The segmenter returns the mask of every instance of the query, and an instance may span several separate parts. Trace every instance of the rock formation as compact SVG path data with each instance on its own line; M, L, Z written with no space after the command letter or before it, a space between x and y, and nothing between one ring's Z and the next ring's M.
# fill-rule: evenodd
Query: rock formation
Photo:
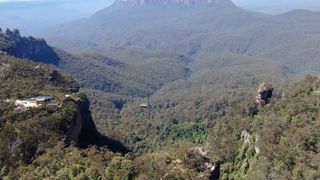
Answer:
M244 130L243 130L241 134L241 138L243 138L244 142L244 144L253 145L254 145L256 154L259 154L260 153L260 149L257 145L258 142L262 140L261 139L259 135L260 134L256 134L255 136L255 140L253 142L252 136L248 131Z
M256 97L256 103L263 104L268 104L271 97L272 97L273 89L270 84L265 83L263 82L260 86L258 90L258 95Z
M7 29L4 34L7 36L9 40L15 42L16 44L16 50L15 54L11 54L19 58L28 58L44 50L49 47L44 39L38 39L31 37L22 37L20 36L20 32L16 29L15 28L12 32L8 29Z
M169 176L170 178L172 172L176 171L180 171L182 173L188 170L189 169L197 169L197 170L199 174L198 179L209 180L218 180L220 176L220 160L218 159L214 159L210 158L210 151L202 147L194 147L187 150L185 155L183 159L179 159L172 161L174 165L170 167L173 168L161 178L162 180L169 179Z
M76 103L78 107L77 112L74 116L69 129L66 135L65 143L69 146L73 141L76 146L82 148L86 148L91 145L103 146L107 146L111 150L115 152L125 153L129 152L127 148L122 145L122 144L107 137L102 136L97 130L93 120L89 109L90 103L87 97L84 93L79 93L77 102L69 97L67 97L63 102L70 101Z
M130 0L126 1L122 0L116 0L114 3L114 4L119 5L138 5L157 4L182 4L186 5L203 4L209 4L228 5L234 5L232 1L228 0Z
M37 62L45 62L43 63L58 65L56 64L60 61L59 60L53 51L51 47L47 45L46 41L44 39L31 37L32 36L26 37L21 37L20 33L16 28L12 31L8 29L7 28L5 32L4 33L0 32L0 44L3 44L2 47L0 45L0 50L5 52L10 55L13 56L24 59L25 58L31 59Z

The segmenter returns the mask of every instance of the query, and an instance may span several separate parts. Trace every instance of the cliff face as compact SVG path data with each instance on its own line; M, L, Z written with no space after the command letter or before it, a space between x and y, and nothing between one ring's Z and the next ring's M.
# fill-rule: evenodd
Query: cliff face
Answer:
M76 102L70 98L65 99L65 101L72 101L77 104L78 108L76 113L70 125L70 127L66 135L65 143L69 145L74 142L76 146L82 148L86 148L91 145L103 146L107 146L111 150L115 152L126 153L130 151L120 143L102 135L97 131L96 127L92 118L91 113L89 109L90 103L87 97L84 93L78 93L78 99Z
M270 84L262 83L259 88L258 91L258 95L256 97L256 103L264 104L268 104L271 97L272 97L273 89Z
M89 110L90 103L86 96L83 94L81 94L76 102L78 106L77 113L75 114L73 119L70 125L70 128L67 134L66 140L67 144L70 144L72 140L77 146L84 148L91 144L101 145L101 139L91 116L91 112Z
M187 5L204 4L209 4L228 5L234 5L232 1L228 0L133 0L129 1L117 0L114 3L114 4L119 5L138 5L157 4L182 4Z
M20 32L16 29L15 29L12 31L11 32L8 28L4 33L5 37L6 35L7 40L14 42L16 44L16 48L15 51L11 52L8 52L8 54L15 56L19 58L27 58L32 56L48 48L48 46L45 40L43 39L38 39L31 37L22 37L20 36Z
M5 52L10 55L13 56L23 59L26 58L31 59L38 62L42 62L55 65L58 63L58 59L54 54L51 47L47 45L46 41L43 39L31 37L32 36L26 37L21 37L20 32L16 29L15 28L12 32L8 29L3 33L1 27L0 30L0 50Z

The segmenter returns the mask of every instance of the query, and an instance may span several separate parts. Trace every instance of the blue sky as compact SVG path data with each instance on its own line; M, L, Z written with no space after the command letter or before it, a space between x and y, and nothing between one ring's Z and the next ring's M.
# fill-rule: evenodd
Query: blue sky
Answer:
M240 5L260 5L273 4L290 3L300 3L309 2L313 0L233 0L234 3ZM0 2L15 1L54 1L52 0L0 0ZM94 0L63 0L63 1L67 2L68 1L75 1L90 2L94 3L96 1ZM62 2L62 0L59 0L60 1Z
M276 4L303 4L307 3L316 2L316 0L232 0L235 4L245 6L254 6L252 5L258 6L262 6Z
M319 0L232 0L235 4L241 7L260 7L262 8L266 6L275 5L280 5L285 4L290 5L288 4L295 5L312 4L317 2ZM94 4L98 1L102 1L100 0L0 0L0 2L17 1L47 1L63 3L69 4L68 3L80 2L88 4L90 3ZM114 0L106 0L107 4L109 4ZM99 6L100 5L97 5L97 9Z

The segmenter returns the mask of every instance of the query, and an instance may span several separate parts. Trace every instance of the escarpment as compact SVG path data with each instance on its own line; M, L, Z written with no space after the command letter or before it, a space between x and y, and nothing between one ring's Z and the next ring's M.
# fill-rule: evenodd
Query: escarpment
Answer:
M130 151L120 143L102 135L97 131L96 127L92 118L91 112L89 109L90 103L87 97L84 93L79 93L77 101L74 100L68 97L63 101L71 101L77 104L77 111L73 118L72 123L71 121L70 127L66 135L65 141L69 146L73 141L76 146L82 148L86 148L91 145L103 146L107 146L111 150L115 152L126 153Z
M45 40L40 38L35 38L31 36L27 37L21 37L19 30L15 29L12 31L9 29L5 29L7 30L3 33L1 27L0 30L0 50L7 53L9 55L14 56L18 58L25 59L25 58L33 60L37 62L44 62L44 63L57 65L59 61L59 59L50 46L48 46Z

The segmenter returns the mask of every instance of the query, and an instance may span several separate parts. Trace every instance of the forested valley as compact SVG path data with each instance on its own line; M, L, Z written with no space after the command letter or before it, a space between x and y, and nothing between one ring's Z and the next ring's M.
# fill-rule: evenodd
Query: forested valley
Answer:
M320 61L317 48L318 43L320 14L316 12L297 10L280 15L273 16L244 10L235 6L230 0L210 1L193 0L193 4L176 4L173 0L164 5L162 1L132 1L127 2L117 1L111 6L96 13L92 17L57 26L39 34L48 38L21 37L18 30L0 31L0 179L8 180L15 179L110 180L153 179L180 180L184 179L195 180L297 179L315 180L320 178L319 132L320 124L320 68ZM38 104L28 108L22 108L16 104L36 97L51 97L53 101Z

